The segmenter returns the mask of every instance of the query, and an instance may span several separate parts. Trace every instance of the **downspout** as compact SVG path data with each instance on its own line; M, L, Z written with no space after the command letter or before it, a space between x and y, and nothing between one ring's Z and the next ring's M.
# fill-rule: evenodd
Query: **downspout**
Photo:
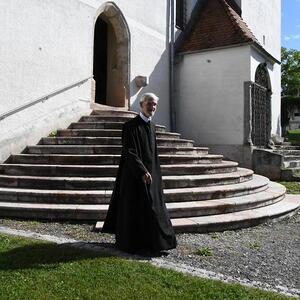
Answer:
M170 119L171 131L176 131L176 112L175 108L174 87L174 30L175 26L174 17L174 1L176 0L169 0L170 14L170 33L169 54L169 95L170 115Z

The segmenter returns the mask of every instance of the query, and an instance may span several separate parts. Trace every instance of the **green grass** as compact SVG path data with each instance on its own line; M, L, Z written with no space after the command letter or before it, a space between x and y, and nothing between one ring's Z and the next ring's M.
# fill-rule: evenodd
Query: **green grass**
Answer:
M52 299L119 299L195 299L199 300L220 299L258 299L262 300L293 299L282 295L249 288L235 284L227 284L217 281L201 279L176 272L152 266L148 263L132 261L121 258L97 255L93 252L74 248L67 245L60 245L21 238L0 235L0 299L37 299L41 300Z
M261 247L260 243L256 242L252 242L250 243L249 244L249 248L253 250L257 250L261 248Z
M279 183L285 186L287 190L287 193L292 194L300 194L300 182L290 182L280 181Z
M296 129L292 130L288 130L287 133L286 137L287 137L289 142L300 142L300 129Z
M203 248L198 249L193 253L200 256L211 256L213 255L213 251L211 249L207 247L203 247Z
M58 132L56 131L58 130L53 130L49 135L49 137L56 137Z

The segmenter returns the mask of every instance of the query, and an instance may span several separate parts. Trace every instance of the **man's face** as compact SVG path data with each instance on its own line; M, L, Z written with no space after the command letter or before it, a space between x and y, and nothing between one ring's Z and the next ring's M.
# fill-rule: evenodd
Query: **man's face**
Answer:
M141 106L141 112L147 117L153 117L157 108L157 100L151 99L149 99L149 100L142 103Z

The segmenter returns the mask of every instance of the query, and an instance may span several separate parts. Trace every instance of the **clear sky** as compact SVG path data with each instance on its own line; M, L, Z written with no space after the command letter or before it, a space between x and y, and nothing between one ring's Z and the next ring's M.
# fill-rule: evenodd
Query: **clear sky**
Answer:
M300 50L300 0L282 0L282 46L287 48Z

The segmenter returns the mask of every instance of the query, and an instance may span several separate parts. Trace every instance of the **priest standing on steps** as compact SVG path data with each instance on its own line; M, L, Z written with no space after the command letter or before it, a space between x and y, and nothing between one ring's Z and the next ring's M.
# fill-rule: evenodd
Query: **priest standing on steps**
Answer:
M154 93L145 93L140 100L140 114L125 123L123 127L122 136L122 153L113 192L108 211L102 230L102 232L115 233L116 239L116 246L120 249L131 253L144 252L157 255L161 251L175 248L177 244L175 235L163 197L161 171L157 149L155 127L151 120L157 108L159 98Z

